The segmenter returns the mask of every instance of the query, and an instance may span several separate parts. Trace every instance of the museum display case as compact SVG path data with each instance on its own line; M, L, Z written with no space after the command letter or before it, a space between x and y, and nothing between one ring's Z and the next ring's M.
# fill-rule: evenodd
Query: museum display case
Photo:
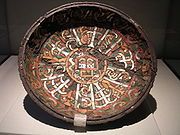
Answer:
M33 0L29 1L15 0L1 0L0 5L0 81L0 134L70 134L111 134L130 135L134 134L143 135L179 135L180 131L179 126L179 116L180 110L179 103L180 85L178 77L179 47L179 24L180 16L178 7L179 3L177 0L164 0L154 1L150 0L133 2L129 0L124 1L110 0L91 2L82 2L78 3L71 0L65 1Z

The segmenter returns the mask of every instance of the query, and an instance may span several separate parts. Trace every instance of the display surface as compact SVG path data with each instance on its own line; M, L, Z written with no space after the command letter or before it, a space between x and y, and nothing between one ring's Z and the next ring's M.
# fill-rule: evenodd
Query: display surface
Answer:
M61 6L49 12L35 23L33 25L26 34L22 42L22 46L20 47L19 62L19 69L21 78L25 88L33 100L45 110L56 117L73 123L74 114L80 114L87 115L87 124L94 124L107 122L121 117L136 108L144 99L152 86L156 72L156 61L153 51L140 27L132 19L121 12L109 6L103 4L87 2L81 3L74 3Z

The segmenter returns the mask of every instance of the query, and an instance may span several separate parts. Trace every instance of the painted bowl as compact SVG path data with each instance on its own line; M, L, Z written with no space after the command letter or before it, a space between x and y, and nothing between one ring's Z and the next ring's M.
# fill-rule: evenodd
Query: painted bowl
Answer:
M77 124L80 123L80 126L87 124L99 124L114 120L121 117L130 112L140 105L149 92L153 84L156 73L156 59L153 49L148 40L141 27L127 15L117 9L107 5L93 2L77 2L64 5L56 8L48 12L37 20L30 28L25 35L21 43L19 54L19 70L21 79L25 88L29 95L39 106L52 115L60 119Z

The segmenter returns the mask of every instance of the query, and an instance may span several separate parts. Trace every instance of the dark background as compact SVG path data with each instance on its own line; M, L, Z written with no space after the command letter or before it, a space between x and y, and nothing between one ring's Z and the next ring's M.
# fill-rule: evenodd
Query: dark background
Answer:
M153 46L154 46L157 58L176 59L180 59L180 6L180 0L102 0L93 0L95 1L111 5L121 10L133 18L137 23L141 25L147 34ZM18 50L21 41L25 33L28 29L39 17L43 15L48 11L56 7L69 2L74 2L74 0L0 0L0 56L12 54L18 54Z

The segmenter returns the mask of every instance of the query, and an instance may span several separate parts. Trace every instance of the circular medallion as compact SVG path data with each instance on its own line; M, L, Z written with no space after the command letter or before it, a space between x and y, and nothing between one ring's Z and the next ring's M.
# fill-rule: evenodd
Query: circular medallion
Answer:
M69 122L73 122L75 114L87 115L87 124L94 124L107 122L121 117L136 108L143 100L149 92L155 77L156 69L156 60L152 48L149 44L143 32L137 24L130 18L116 9L103 4L95 3L85 3L75 3L59 7L47 13L46 16L40 18L30 29L25 36L25 37L20 48L19 61L19 69L21 78L25 88L32 99L45 110L54 116Z
M96 82L101 79L104 75L106 71L107 67L107 61L105 60L98 60L98 58L97 57L90 54L89 54L88 50L89 51L92 49L87 47L87 48L74 49L68 56L67 58L66 65L67 72L70 77L75 81L78 83L83 84L91 84Z

